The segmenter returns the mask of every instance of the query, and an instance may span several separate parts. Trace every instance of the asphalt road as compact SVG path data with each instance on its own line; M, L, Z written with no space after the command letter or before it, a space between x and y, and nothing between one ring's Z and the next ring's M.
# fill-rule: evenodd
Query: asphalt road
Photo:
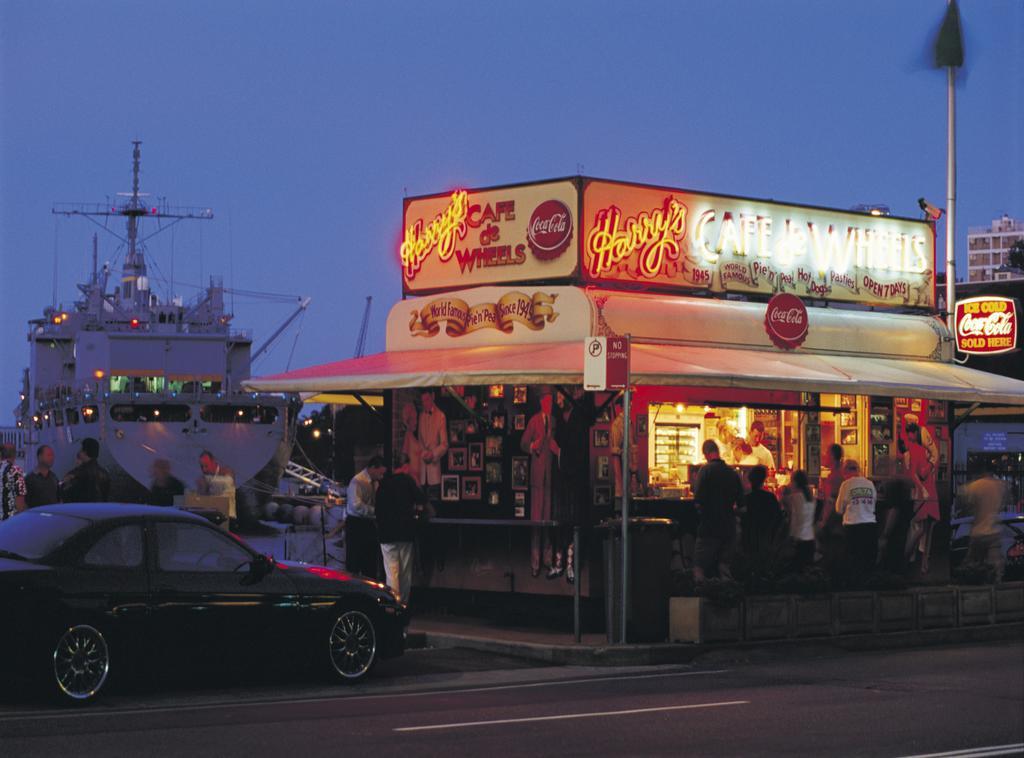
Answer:
M181 686L156 694L128 691L85 709L54 709L8 701L0 704L0 755L290 756L483 756L666 755L951 756L1024 754L1024 642L821 656L764 651L704 660L698 665L622 669L548 667L466 651L413 651L406 658L382 665L373 681L353 688L326 688L303 681L256 682L225 688L211 682L198 687Z

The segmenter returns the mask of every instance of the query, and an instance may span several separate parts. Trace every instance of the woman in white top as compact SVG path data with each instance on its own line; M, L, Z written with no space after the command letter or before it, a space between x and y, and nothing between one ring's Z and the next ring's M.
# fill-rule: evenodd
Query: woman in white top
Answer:
M783 499L784 505L789 521L789 532L795 548L795 571L801 571L812 564L815 551L814 521L816 502L810 489L807 475L804 470L798 470L793 473L791 484L785 488Z

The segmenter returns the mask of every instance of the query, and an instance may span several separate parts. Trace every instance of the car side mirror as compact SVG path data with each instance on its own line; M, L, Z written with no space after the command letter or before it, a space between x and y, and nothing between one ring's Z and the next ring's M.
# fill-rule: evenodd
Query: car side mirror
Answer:
M261 579L272 571L274 566L272 559L265 555L259 554L250 562L249 569L249 576L254 581Z

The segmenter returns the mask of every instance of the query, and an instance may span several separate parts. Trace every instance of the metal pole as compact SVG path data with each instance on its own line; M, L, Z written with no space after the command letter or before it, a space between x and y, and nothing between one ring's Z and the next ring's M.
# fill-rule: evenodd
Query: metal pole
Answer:
M580 527L576 525L573 529L573 538L572 542L573 552L573 562L572 567L574 578L573 598L574 608L574 638L576 643L581 643L581 579L579 559L580 543Z
M627 628L629 605L629 527L630 493L630 430L631 372L630 359L631 355L630 334L625 335L627 358L626 383L624 394L622 423L623 427L622 458L621 465L622 496L621 505L622 528L621 605L621 624L620 643L627 644Z
M947 145L946 248L946 295L947 325L951 333L955 331L955 303L956 291L955 234L956 176L955 103L955 66L947 66L947 112L948 122Z

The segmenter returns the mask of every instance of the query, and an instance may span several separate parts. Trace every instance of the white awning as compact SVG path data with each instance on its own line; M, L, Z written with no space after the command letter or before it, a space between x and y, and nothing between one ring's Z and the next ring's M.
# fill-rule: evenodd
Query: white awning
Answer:
M728 387L924 398L969 403L994 403L1024 406L1024 382L950 363L924 360L905 360L699 346L634 344L632 354L632 381L638 385ZM417 387L504 384L581 384L583 369L583 342L576 341L528 345L487 346L387 352L248 380L243 385L251 391L280 392L352 392Z

